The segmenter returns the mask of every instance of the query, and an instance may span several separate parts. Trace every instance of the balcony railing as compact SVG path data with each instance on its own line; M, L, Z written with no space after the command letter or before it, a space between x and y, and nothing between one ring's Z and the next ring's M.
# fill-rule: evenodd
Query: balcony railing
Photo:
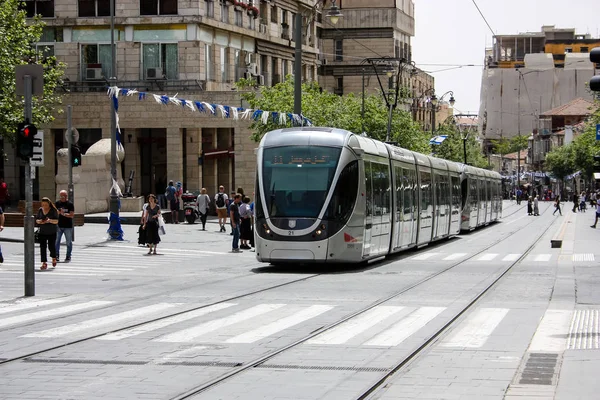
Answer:
M139 80L137 81L118 81L117 86L121 88L132 89L148 92L153 91L202 91L206 90L206 81L202 80ZM63 84L58 86L56 90L67 92L106 92L109 86L108 81L65 81Z

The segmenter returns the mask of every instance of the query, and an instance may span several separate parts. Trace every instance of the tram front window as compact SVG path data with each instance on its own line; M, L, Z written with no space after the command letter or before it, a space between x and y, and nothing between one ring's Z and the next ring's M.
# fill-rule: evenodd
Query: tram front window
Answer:
M263 168L262 172L264 196L266 201L265 208L270 218L317 218L323 206L333 179L341 152L341 148L317 146L286 146L284 147L267 148L263 150Z

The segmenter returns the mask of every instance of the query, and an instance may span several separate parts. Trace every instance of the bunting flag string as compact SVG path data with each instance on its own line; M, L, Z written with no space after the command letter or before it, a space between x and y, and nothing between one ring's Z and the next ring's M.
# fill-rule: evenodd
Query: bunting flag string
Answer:
M224 119L241 120L251 120L265 124L271 121L276 124L284 126L290 123L294 126L312 126L311 121L303 116L298 114L256 109L250 109L225 105L208 103L203 101L191 100L179 98L177 93L173 96L161 95L138 91L134 89L127 89L114 86L108 88L108 94L113 100L116 112L118 112L119 103L118 96L130 97L137 95L138 102L144 100L151 98L159 104L166 105L172 104L181 108L188 108L193 112L198 111L202 113L209 113L214 116L219 115ZM120 132L117 114L117 140L120 146Z

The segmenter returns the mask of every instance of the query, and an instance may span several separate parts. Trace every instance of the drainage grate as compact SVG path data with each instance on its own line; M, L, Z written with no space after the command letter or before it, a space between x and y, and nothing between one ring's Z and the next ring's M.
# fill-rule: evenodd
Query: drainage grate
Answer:
M235 367L239 367L243 365L243 363L225 362L210 362L207 361L203 362L163 362L157 363L161 365L174 366L200 366L221 367L226 367L230 368Z
M556 366L558 359L558 354L544 353L530 353L524 370L521 375L520 384L547 385L552 385Z
M75 364L79 364L118 365L145 365L149 363L146 361L130 361L108 360L98 360L76 359L69 359L47 358L26 358L22 361L33 363L54 363Z
M368 367L353 367L331 366L315 366L293 365L285 365L265 364L256 366L256 368L281 369L313 370L323 370L346 371L369 372L387 372L391 369L388 368Z
M577 261L581 262L586 261L592 262L595 261L595 258L593 253L586 253L584 254L573 254L572 259L572 261Z
M580 350L591 349L596 349L600 348L599 343L599 310L576 310L573 316L569 333L567 340L567 349L576 349Z

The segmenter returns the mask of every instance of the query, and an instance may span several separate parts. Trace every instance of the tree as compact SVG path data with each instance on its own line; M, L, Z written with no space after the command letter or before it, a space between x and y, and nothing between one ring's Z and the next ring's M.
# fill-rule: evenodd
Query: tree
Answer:
M20 0L1 0L0 5L0 134L13 142L16 129L19 122L23 121L24 107L23 101L15 95L16 91L16 83L15 70L16 66L36 62L44 67L44 92L43 97L33 97L33 124L42 125L52 122L54 118L54 107L61 102L61 97L55 91L63 74L64 64L56 62L55 57L44 57L42 50L36 50L35 44L40 40L44 23L37 17L28 24L25 11L19 9Z
M519 152L528 148L528 136L518 135L513 137L510 140L510 150L513 152ZM520 158L520 153L519 156Z
M464 145L463 137L468 134L466 141L467 157L467 164L481 168L489 168L488 163L481 150L481 147L477 140L476 135L472 133L460 132L458 128L454 122L442 124L436 131L436 135L444 135L448 137L439 145L433 145L435 156L452 161L463 163L465 158Z
M558 147L546 154L545 163L546 170L552 173L557 179L563 180L565 176L572 174L576 168L575 164L574 149L572 145L568 145L566 146Z
M340 96L322 90L316 82L302 84L302 114L311 121L314 126L324 126L344 129L357 133L361 133L364 125L364 129L368 136L378 140L385 140L387 130L388 110L381 96L371 95L365 97L365 117L364 122L361 116L362 99L352 94ZM255 81L242 79L238 82L237 88L246 90L242 95L243 99L249 103L250 108L287 113L292 113L294 106L294 90L293 77L287 77L285 81L271 87L263 86L258 90L247 90L255 86ZM428 135L420 129L419 125L412 120L410 113L400 110L394 110L392 121L391 140L397 142L399 146L418 152L429 152ZM261 121L254 122L250 127L253 131L252 140L259 141L266 132L283 127L278 120L274 121L270 117L266 124ZM291 126L291 122L287 121L286 126Z

